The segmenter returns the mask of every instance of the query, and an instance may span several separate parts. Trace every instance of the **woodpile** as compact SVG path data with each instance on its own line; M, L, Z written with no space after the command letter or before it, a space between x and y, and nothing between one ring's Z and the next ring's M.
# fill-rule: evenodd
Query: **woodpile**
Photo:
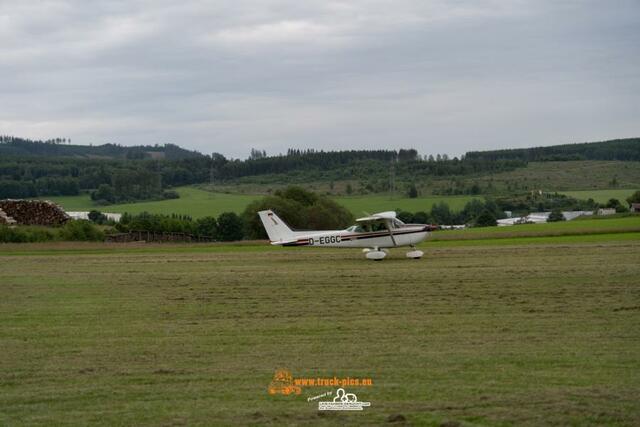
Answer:
M16 223L22 225L32 225L55 226L62 225L71 219L61 207L54 203L49 201L37 200L24 200L6 199L0 201L0 211L4 213L4 217L12 219ZM4 221L0 218L0 222Z
M0 225L5 225L12 226L16 224L16 221L12 217L7 215L4 211L5 210L0 209Z

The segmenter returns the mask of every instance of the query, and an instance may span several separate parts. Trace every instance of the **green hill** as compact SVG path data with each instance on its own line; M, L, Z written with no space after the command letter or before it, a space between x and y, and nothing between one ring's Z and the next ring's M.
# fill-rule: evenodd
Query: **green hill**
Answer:
M202 157L201 153L182 148L174 144L126 146L110 143L99 145L72 145L70 140L63 138L50 139L45 141L28 139L9 136L0 136L0 157L37 157L41 156L56 157L119 159L156 159L175 160Z
M629 138L595 142L567 144L541 147L468 152L465 157L470 159L497 160L504 160L543 161L597 160L609 160L640 161L640 138Z

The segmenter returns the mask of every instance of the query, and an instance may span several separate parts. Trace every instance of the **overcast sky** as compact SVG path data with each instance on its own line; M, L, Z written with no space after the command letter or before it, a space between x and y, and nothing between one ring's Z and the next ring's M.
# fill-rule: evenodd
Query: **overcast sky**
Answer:
M216 151L232 157L246 157L252 147L274 154L294 148L338 149L414 147L422 153L460 154L469 150L531 146L640 136L640 1L503 0L455 1L405 0L342 1L310 0L257 1L151 0L146 1L0 0L0 133L33 138L70 137L74 143L156 144L170 142L204 152Z

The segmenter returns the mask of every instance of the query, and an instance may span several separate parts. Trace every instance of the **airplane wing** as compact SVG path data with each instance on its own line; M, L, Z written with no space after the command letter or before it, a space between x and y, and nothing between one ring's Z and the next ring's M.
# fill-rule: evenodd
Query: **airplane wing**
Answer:
M369 216L356 219L356 222L371 222L383 220L388 220L395 219L397 214L393 211L386 211L388 212L383 212L374 214Z
M377 213L366 217L355 219L359 223L382 223L388 232L390 237L395 247L396 241L390 224L392 220L396 219L396 212L392 211L387 211L385 212Z

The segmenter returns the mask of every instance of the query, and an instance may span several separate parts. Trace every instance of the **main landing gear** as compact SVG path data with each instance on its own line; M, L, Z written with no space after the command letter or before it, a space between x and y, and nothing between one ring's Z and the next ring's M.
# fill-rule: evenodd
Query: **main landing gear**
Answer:
M424 252L416 249L416 247L412 245L411 248L412 250L406 253L406 257L409 258L416 259L420 259L424 254Z
M376 261L380 261L385 258L388 253L388 250L383 248L381 249L377 247L372 248L374 249L366 248L362 250L366 254L366 258L369 259Z
M384 248L375 247L373 248L366 248L362 250L367 255L365 255L367 259L370 259L376 261L380 261L386 257L388 253L388 250ZM412 250L406 253L406 258L419 259L424 255L424 252L417 249L412 244L411 248Z

